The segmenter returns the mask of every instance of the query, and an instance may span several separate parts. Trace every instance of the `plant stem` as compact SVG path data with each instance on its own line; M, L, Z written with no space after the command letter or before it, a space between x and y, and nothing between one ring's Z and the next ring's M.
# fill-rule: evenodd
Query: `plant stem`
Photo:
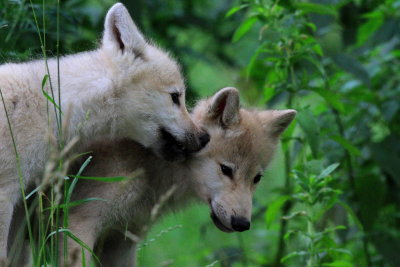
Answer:
M275 256L275 261L274 266L278 267L283 265L281 263L281 259L283 256L285 251L284 242L284 237L287 231L288 221L282 218L280 220L280 229L278 241L278 247L277 252ZM289 196L293 194L293 190L290 178L290 173L292 168L291 163L291 151L288 143L288 146L285 152L285 173L284 194ZM287 60L288 68L292 85L294 91L297 87L297 84L295 79L294 70L293 66L290 63L290 53ZM287 216L290 212L293 206L293 202L290 198L282 207L282 217ZM293 99L293 92L290 90L286 105L291 108Z

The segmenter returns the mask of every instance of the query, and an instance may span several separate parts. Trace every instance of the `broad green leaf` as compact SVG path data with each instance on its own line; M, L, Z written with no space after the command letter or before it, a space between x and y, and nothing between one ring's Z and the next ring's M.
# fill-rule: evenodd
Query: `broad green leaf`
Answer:
M252 26L258 21L257 17L253 16L249 17L238 27L238 28L235 32L232 39L232 42L236 42L242 38L250 29L251 31Z
M330 135L329 137L333 140L341 145L347 150L350 151L348 152L354 156L359 156L361 155L361 151L356 147L353 145L348 141L342 137L338 135Z
M326 177L336 169L340 164L339 163L336 163L332 164L326 168L319 174L318 178L322 178Z
M328 263L323 263L322 267L323 266L330 267L351 267L355 266L351 263L347 261L339 260L337 261L336 261Z
M232 7L226 14L225 17L227 18L231 16L239 11L244 8L248 6L248 4L242 4L244 5L236 6Z
M326 250L331 251L344 254L352 255L351 251L347 250L348 249L336 248L329 248Z
M334 6L325 4L324 5L307 2L296 3L296 8L300 10L304 13L314 13L326 15L331 15L336 16L337 14L337 12Z
M365 23L358 28L357 38L357 42L356 46L358 47L362 45L379 29L382 25L384 21L384 17L382 12L380 11L374 11L374 12L367 14L369 18L366 23Z
M276 220L277 217L282 207L290 198L289 196L281 196L272 202L268 205L267 210L265 214L265 220L267 228L271 228L270 227L274 220Z
M309 145L310 145L311 150L314 158L318 158L319 154L319 148L320 140L319 142L320 129L319 125L315 117L312 112L308 109L306 109L299 112L297 117L297 121L298 121L300 126L304 132Z
M312 88L311 90L315 92L323 98L324 98L324 100L341 113L345 113L345 109L343 103L340 99L340 96L329 90L324 88Z
M275 88L271 87L265 87L263 90L263 96L262 100L263 103L267 103L275 94Z

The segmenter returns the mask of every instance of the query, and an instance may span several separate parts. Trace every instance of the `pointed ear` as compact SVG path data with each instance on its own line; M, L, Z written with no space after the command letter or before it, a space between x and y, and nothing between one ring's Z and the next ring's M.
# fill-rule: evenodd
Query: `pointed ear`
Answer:
M288 110L269 110L260 112L260 115L263 125L269 136L276 138L277 138L283 133L293 120L297 113L296 110L290 109L286 109Z
M224 127L232 125L238 123L240 119L239 112L239 105L240 103L239 98L239 94L238 90L232 87L226 87L217 92L212 98L208 110L207 116L211 119L218 120L219 123Z
M127 51L139 55L141 55L146 43L142 35L139 31L137 27L134 23L128 11L123 4L117 3L111 7L106 16L104 29L104 33L102 42L103 46L110 46L122 51L123 52Z

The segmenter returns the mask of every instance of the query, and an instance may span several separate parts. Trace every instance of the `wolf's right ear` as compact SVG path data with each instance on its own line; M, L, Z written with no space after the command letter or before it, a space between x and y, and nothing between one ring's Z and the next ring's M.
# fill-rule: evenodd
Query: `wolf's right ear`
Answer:
M102 41L102 45L108 47L110 46L123 52L131 52L135 54L140 55L144 49L146 43L143 36L139 31L137 27L134 23L128 11L125 6L121 3L116 3L111 7L106 16L104 28L104 33Z
M240 118L239 113L240 103L239 98L239 94L238 90L232 87L226 87L217 92L212 98L208 109L207 116L211 119L218 120L221 126L225 127L239 123Z

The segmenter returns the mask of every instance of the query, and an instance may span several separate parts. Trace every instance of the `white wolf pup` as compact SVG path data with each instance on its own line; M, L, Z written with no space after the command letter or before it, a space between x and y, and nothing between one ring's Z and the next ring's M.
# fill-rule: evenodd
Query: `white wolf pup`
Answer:
M68 131L71 137L79 133L81 142L80 146L95 138L129 138L152 150L155 155L171 161L184 159L188 153L200 150L209 141L209 135L193 123L185 107L185 86L177 63L164 52L146 41L133 22L126 8L118 2L109 10L105 20L105 27L101 47L93 51L67 56L60 59L60 82L57 76L57 62L53 58L48 62L55 94L54 99L58 99L56 84L61 83L61 106L65 112L70 108L71 116ZM45 138L49 129L46 108L46 100L41 90L41 84L46 72L44 60L17 64L0 65L0 87L14 134L20 158L24 183L29 184L36 178L40 177L48 156L48 143ZM4 108L0 102L0 262L5 259L9 226L15 204L20 195L15 156ZM50 126L51 131L57 134L57 128L53 122ZM55 122L53 111L51 121ZM89 110L89 120L85 119ZM50 93L49 85L45 89Z
M109 202L98 201L90 202L71 208L69 215L69 225L72 232L92 249L96 247L102 266L135 266L135 237L143 237L151 224L163 213L196 198L209 205L213 222L223 232L244 231L250 228L253 192L263 173L272 158L275 147L281 134L294 118L296 111L290 110L251 111L239 108L239 100L238 91L233 88L224 88L210 99L200 102L196 107L193 114L194 121L206 129L211 134L211 140L204 149L188 158L185 162L169 162L158 159L148 150L130 140L121 140L117 142L96 142L87 149L93 152L93 158L83 175L100 177L113 176L130 176L137 169L143 169L143 174L139 177L116 183L106 183L98 181L79 180L73 196L75 200L93 197L101 197ZM70 240L68 250L69 256L68 261L71 266L81 264L81 248L74 241ZM131 233L127 236L123 236L127 229Z

